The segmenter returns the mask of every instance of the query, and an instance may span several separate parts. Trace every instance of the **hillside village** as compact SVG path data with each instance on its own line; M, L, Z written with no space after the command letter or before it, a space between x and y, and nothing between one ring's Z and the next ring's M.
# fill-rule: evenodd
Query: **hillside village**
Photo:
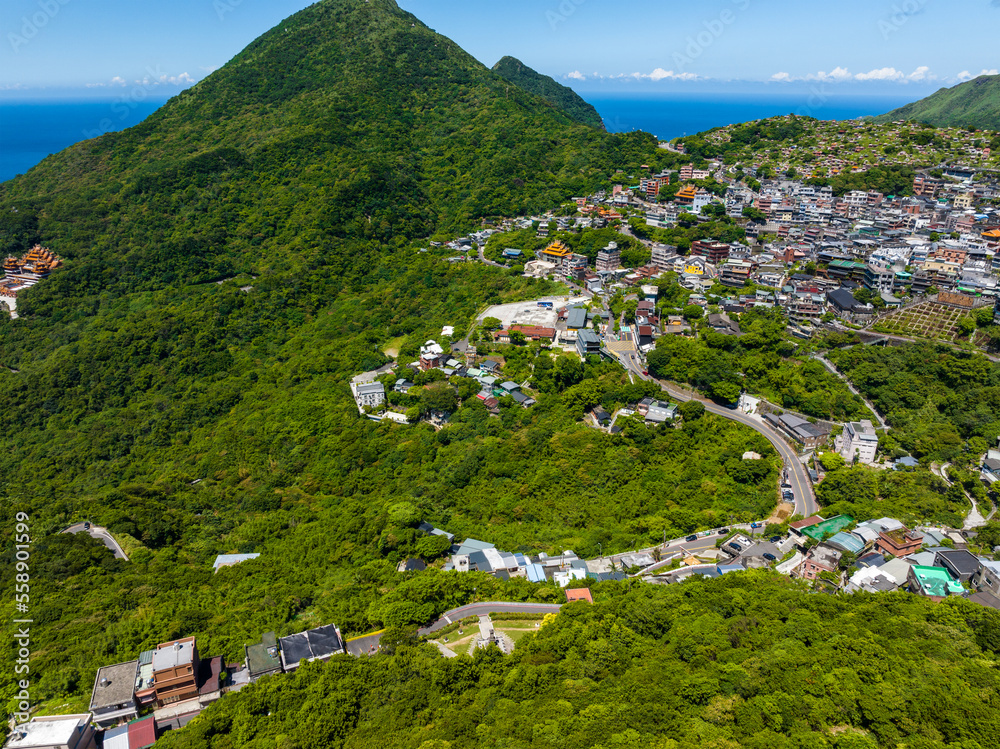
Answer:
M716 158L672 172L641 174L550 214L498 220L474 233L425 250L450 252L452 262L481 262L505 266L529 278L557 280L567 293L485 309L468 331L446 326L414 355L355 377L349 385L361 417L407 424L423 421L440 431L463 400L477 399L493 417L508 409L536 407L538 395L531 371L507 361L509 347L537 347L592 361L601 359L619 364L632 380L649 385L648 394L612 412L598 406L586 412L588 426L616 435L626 420L664 429L683 422L686 410L650 381L646 358L663 336L693 337L708 331L740 338L740 315L759 307L781 311L791 338L807 341L820 331L862 331L876 341L891 334L921 334L893 321L894 310L914 310L934 320L950 314L950 327L925 329L924 334L957 340L1000 321L1000 180L981 168L993 155L957 132L947 137L963 150L964 162L917 171L902 196L855 189L836 196L834 188L810 183L825 174L865 173L819 141L812 178L789 177L801 159L795 146L779 151L780 178L766 165L739 167ZM506 552L478 539L461 540L424 522L420 531L447 539L449 547L437 566L455 574L475 572L573 590L590 583L635 578L651 584L673 584L697 575L709 578L762 568L809 583L816 591L886 593L899 590L939 601L955 595L1000 610L1000 565L972 528L908 527L894 518L787 516L706 531L648 548L585 560L569 549L557 555ZM51 738L65 746L129 749L151 746L163 733L183 726L219 697L264 677L291 672L307 661L378 652L379 634L345 642L335 624L284 637L263 632L260 642L246 645L242 663L224 664L220 657L201 657L193 636L162 643L131 661L103 666L95 676L89 714L38 717L14 730L8 748L34 747ZM745 391L730 407L775 431L801 454L813 482L823 481L819 451L830 450L848 463L907 471L917 463L911 458L890 460L878 450L884 424L865 419L836 424L773 408ZM21 258L7 258L0 298L16 316L16 295L61 266L60 258L38 246ZM673 245L661 239L676 228L708 227L708 236ZM611 239L590 255L573 249L574 240L596 231ZM992 450L981 460L983 482L1000 481L1000 451ZM918 145L891 163L917 164L925 154ZM216 570L257 557L248 553L217 560ZM422 570L425 562L413 558L400 563L401 574ZM796 499L785 481L777 491L786 504ZM707 141L725 143L726 129L705 135ZM682 290L681 303L664 295L675 286ZM491 631L479 643L501 642ZM759 463L761 456L749 452L742 460ZM867 143L859 133L845 143Z

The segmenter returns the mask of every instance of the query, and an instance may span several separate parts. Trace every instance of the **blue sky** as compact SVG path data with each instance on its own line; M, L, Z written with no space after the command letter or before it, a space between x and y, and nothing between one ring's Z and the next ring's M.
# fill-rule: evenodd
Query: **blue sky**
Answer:
M793 0L664 0L609 3L596 0L399 0L400 5L489 65L507 53L583 92L710 90L800 89L822 85L851 94L913 91L914 98L996 68L994 36L1000 20L1000 0L839 0L831 4ZM140 88L148 95L170 95L207 75L271 26L310 3L301 0L5 0L0 23L0 93L4 98L60 95L113 96Z

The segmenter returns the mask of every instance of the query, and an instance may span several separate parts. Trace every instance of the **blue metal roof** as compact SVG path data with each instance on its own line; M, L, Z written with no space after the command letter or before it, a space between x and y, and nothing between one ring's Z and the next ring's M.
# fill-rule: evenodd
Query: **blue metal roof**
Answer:
M826 541L826 543L842 550L857 554L863 551L865 546L864 542L857 536L851 533L839 532Z
M537 583L544 583L546 580L544 569L540 564L534 563L527 566L526 570L529 581Z

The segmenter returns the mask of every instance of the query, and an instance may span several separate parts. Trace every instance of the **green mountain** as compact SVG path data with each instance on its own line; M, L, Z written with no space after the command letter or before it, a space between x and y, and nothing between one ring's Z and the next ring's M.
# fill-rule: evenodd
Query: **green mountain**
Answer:
M19 320L0 315L0 494L11 531L16 511L27 516L30 573L18 568L9 532L0 559L0 599L13 602L19 573L30 579L31 701L41 714L86 712L96 671L180 636L196 636L200 652L235 664L266 631L285 635L334 621L348 637L386 628L386 656L305 664L297 674L263 680L219 701L187 727L164 738L165 746L274 747L380 746L389 740L405 748L703 746L973 749L997 736L997 614L960 600L937 606L918 598L812 595L797 583L752 573L664 588L623 581L594 584L596 606L573 605L544 627L512 658L492 651L450 661L411 641L413 629L470 600L565 601L559 586L471 573L396 572L405 558L441 565L450 544L418 530L421 520L519 552L574 550L590 559L721 524L765 517L774 509L781 461L767 439L737 423L683 405L681 427L619 419L620 435L586 427L583 414L599 405L612 410L662 391L653 383L632 383L619 365L528 346L497 348L507 378L529 383L538 405L527 410L505 395L491 416L474 381L444 385L442 372L410 373L418 388L388 397L407 411L452 410L445 428L373 422L359 414L348 385L350 377L397 359L412 363L426 339L461 341L487 305L568 293L561 284L524 278L519 269L458 262L437 242L482 224L483 217L547 208L649 165L656 171L683 163L646 134L611 135L584 125L492 72L388 0L326 0L292 16L136 128L76 145L0 187L0 251L20 252L39 241L67 260L65 267L17 298ZM743 344L718 336L718 350L689 351L687 380L704 385L783 365L764 312L747 314ZM931 506L945 487L913 485L901 473L858 496L883 511L917 500ZM810 369L788 380L801 400L841 386L834 376ZM60 532L84 519L109 529L130 557L117 560L97 538ZM261 557L212 573L216 554L251 552ZM587 253L615 236L574 234L574 248ZM14 713L16 682L0 680L0 701ZM663 298L682 309L687 294L674 282ZM17 658L13 639L4 639L7 663Z
M941 127L974 127L982 129L1000 130L1000 76L982 76L950 88L944 88L926 98L875 118L877 122L890 122L900 120L918 121Z
M643 397L617 367L525 349L508 354L508 373L520 381L537 374L536 392L548 404L528 411L505 399L495 419L465 386L448 429L380 424L360 417L347 384L351 376L386 364L386 352L412 362L421 344L452 324L460 341L485 305L566 292L565 287L485 264L447 262L454 251L430 243L482 225L483 217L555 208L568 198L611 184L615 171L678 163L647 134L611 135L578 123L545 101L512 85L388 0L327 0L295 14L135 128L75 145L0 187L0 252L20 254L38 241L65 259L65 267L17 298L19 320L0 313L0 490L4 502L32 518L32 699L43 709L85 709L95 668L179 633L197 634L204 649L234 658L264 631L288 631L314 619L335 621L350 633L424 619L473 591L450 592L434 604L385 608L383 596L403 582L394 570L401 557L439 558L442 551L415 529L421 519L516 548L627 548L639 537L746 508L769 510L770 494L732 480L724 468L730 452L765 451L749 431L704 420L712 441L634 432L646 457L669 474L652 504L638 501L647 466L632 446L581 425L587 405ZM93 538L58 533L80 519L106 527L125 545L130 561L117 561ZM212 576L215 554L260 550L264 565ZM689 511L679 505L700 490L705 473L682 471L684 462L705 463L722 492ZM438 390L392 398L405 409L427 410ZM1 555L0 595L13 596L14 557ZM0 702L12 696L10 680L0 685ZM632 524L653 511L664 520ZM588 498L576 489L590 472Z
M482 216L519 214L552 206L595 185L614 168L646 162L621 158L621 140L583 126L535 95L516 88L388 0L327 0L296 14L251 44L223 68L178 96L137 127L73 146L0 188L0 252L17 250L36 240L51 244L69 261L68 274L106 275L98 286L137 289L260 271L277 263L324 262L345 266L359 254L346 244L372 242L397 246L443 227L471 226Z
M550 77L539 73L513 57L505 56L491 69L506 80L531 93L538 95L579 122L597 128L604 129L603 121L596 109L570 88L560 84Z

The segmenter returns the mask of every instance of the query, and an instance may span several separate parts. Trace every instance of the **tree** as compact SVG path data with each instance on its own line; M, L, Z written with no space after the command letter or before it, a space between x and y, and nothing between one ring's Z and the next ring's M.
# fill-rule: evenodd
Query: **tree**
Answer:
M437 411L449 413L454 411L457 405L457 395L454 388L450 384L443 382L441 383L435 383L426 387L421 393L421 401L424 412Z
M745 206L742 211L742 216L755 223L765 223L767 220L767 214L755 207L751 206Z
M719 381L711 384L711 394L717 399L729 403L735 403L740 397L742 390L741 385L735 382L729 381Z
M513 331L509 334L511 344L518 346L523 346L526 341L525 335L520 331Z
M678 411L683 419L688 422L694 421L700 419L705 413L706 409L702 402L696 400L692 400L679 404Z
M976 330L976 320L970 316L966 316L960 319L956 327L956 332L960 337L967 338Z
M683 317L690 322L702 319L704 316L704 309L698 305L689 305L683 308Z
M482 323L483 328L488 331L494 331L500 329L502 326L502 322L498 318L492 317L486 317Z

